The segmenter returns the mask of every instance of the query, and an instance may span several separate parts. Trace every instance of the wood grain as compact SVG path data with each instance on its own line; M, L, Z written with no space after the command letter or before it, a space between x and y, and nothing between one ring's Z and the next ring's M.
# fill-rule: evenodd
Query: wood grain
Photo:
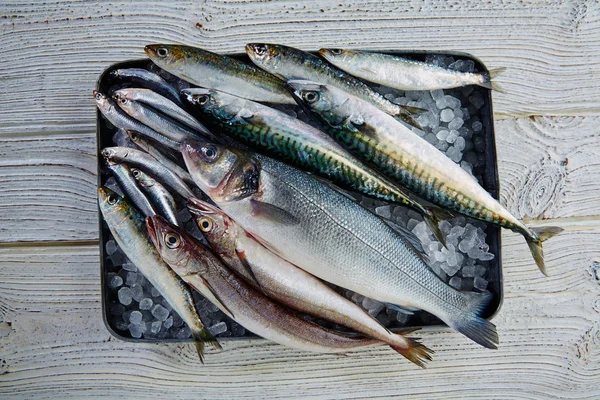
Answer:
M97 225L95 140L92 134L69 135L28 135L23 138L0 138L0 242L75 240L93 240L98 238ZM560 218L600 215L598 208L600 201L600 160L600 117L538 117L496 121L495 125L502 201L518 218L531 219Z
M401 395L414 399L466 398L471 399L592 399L600 396L600 383L597 378L600 371L600 251L596 245L600 239L600 229L580 231L571 223L572 230L549 241L546 246L547 262L551 276L544 278L532 263L527 249L519 236L509 233L503 236L505 298L501 311L494 319L501 338L500 350L492 351L480 347L448 329L431 329L417 333L436 353L427 370L419 370L386 347L375 347L352 353L345 357L304 353L261 340L226 342L222 354L208 354L206 366L199 365L191 344L155 344L123 342L110 337L101 320L98 273L98 251L96 246L65 246L0 248L0 267L3 277L0 287L0 396L6 398L34 398L119 397L138 398L151 396L187 399L280 398L313 396L323 398L386 398Z
M53 1L42 2L7 1L0 4L0 28L3 40L3 62L0 66L4 96L0 96L0 135L44 132L83 133L93 130L93 105L91 92L100 73L112 63L143 56L143 45L153 42L176 42L201 46L219 52L243 52L243 45L250 41L276 41L309 50L325 47L349 47L353 48L464 51L479 57L489 68L507 67L507 71L498 80L507 92L494 94L496 116L557 115L591 115L600 112L600 93L595 82L600 61L600 7L594 1L469 1L449 3L441 0L381 1L286 1L274 2L252 1L187 1L174 3L135 1L102 2Z

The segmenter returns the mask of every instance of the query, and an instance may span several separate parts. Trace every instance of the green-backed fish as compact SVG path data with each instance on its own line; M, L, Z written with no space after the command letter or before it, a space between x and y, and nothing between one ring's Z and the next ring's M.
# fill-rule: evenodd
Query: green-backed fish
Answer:
M292 47L274 44L264 44L252 43L246 45L246 51L251 60L266 71L279 77L286 81L294 79L308 80L318 82L322 82L339 88L372 104L388 114L401 119L410 125L420 128L419 124L413 119L412 114L424 111L418 108L395 104L360 80L332 65L319 57Z
M251 65L246 64L236 59L191 46L159 44L145 46L145 52L154 63L163 69L195 85L203 87L216 89L242 97L257 101L275 103L296 104L288 92L283 81Z
M383 341L409 360L422 367L430 357L431 351L419 343L400 335L392 333L360 307L336 292L317 278L283 259L269 250L222 211L210 204L197 199L188 199L188 207L198 226L214 251L237 274L244 277L249 284L284 305L296 310L346 326L369 337Z
M246 153L208 142L182 144L182 152L189 171L199 187L229 216L264 245L289 262L324 280L382 302L426 310L435 315L452 327L483 346L495 349L498 338L494 325L480 316L493 296L489 293L459 292L440 280L427 265L421 252L416 249L420 241L413 235L401 235L382 220L355 202L305 173L275 160L256 154Z
M207 341L217 349L222 348L203 324L197 313L192 295L188 287L163 260L150 240L147 233L144 218L140 213L123 198L107 188L101 186L98 190L99 206L104 219L119 246L140 271L182 318L191 330L199 357L203 361L204 346Z
M235 139L240 140L266 155L277 158L308 171L329 179L341 187L384 200L391 201L410 207L423 215L437 237L443 244L443 237L437 225L439 208L428 208L411 199L401 188L351 155L325 133L283 112L267 106L214 90L206 89L195 89L192 94L184 90L183 94L205 117Z
M492 79L505 69L498 69L480 73L464 72L449 68L439 66L434 64L400 56L367 51L336 49L320 49L319 54L334 65L348 73L362 79L375 83L404 91L415 90L427 90L446 89L470 85L476 85L491 89L499 90L498 86Z
M479 184L471 175L429 143L386 114L369 104L334 87L310 82L290 81L296 99L320 119L324 128L340 143L351 152L421 197L444 208L510 229L523 235L540 270L546 275L542 245L543 241L561 232L561 228L553 227L529 228L515 217L485 190Z

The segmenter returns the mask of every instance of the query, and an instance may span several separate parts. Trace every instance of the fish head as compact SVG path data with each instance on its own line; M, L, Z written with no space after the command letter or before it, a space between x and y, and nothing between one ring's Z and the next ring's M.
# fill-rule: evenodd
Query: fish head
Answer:
M271 72L277 70L280 65L283 56L287 52L287 47L275 44L255 43L250 43L245 46L246 53L253 63L265 70Z
M195 89L185 89L181 91L187 101L191 104L198 110L203 113L211 116L225 123L233 123L233 120L239 115L245 115L245 107L249 102L248 100L226 93L217 90L211 89L193 88Z
M180 228L173 225L161 216L156 215L151 217L146 217L146 227L151 240L161 257L176 273L182 277L193 274L202 274L207 272L206 263L202 262L197 262L206 256L207 249L196 241L193 237Z
M230 217L221 210L211 204L195 198L189 198L187 204L188 208L198 227L213 249L218 254L232 255L235 251L235 239L239 231L237 226Z
M119 163L125 160L129 153L129 148L118 146L113 147L107 147L101 150L101 154L107 162L112 163Z
M257 160L242 151L200 139L186 140L181 144L181 150L186 166L194 181L202 191L211 197L216 203L240 200L258 192L260 170L260 166Z
M327 85L303 80L289 80L287 84L294 98L300 106L308 110L311 114L316 116L324 122L335 127L340 125L345 121L348 116L344 107L348 103L349 95L342 91Z
M94 99L96 102L97 106L100 110L104 114L108 112L112 106L113 107L114 107L114 103L104 94L99 91L95 90L93 92Z
M131 107L131 101L127 98L126 94L123 90L119 90L115 92L114 92L112 96L113 100L123 109L127 109Z
M336 64L344 64L352 59L352 58L355 53L354 51L334 48L334 49L321 48L319 51L319 55L331 62L335 61Z
M98 190L98 201L101 212L106 222L110 225L115 225L119 224L124 220L131 217L132 215L136 213L135 209L128 203L126 199L118 195L117 193L106 187L100 187Z
M154 186L156 182L154 179L142 171L136 168L131 168L131 173L136 181L137 181L139 185L146 188Z
M147 56L158 66L171 70L181 70L184 68L185 60L190 58L191 54L186 46L162 44L154 44L145 46L144 50Z
M143 149L146 150L147 146L145 146L146 143L142 137L137 131L133 130L125 130L125 131L127 135L135 144L139 146Z

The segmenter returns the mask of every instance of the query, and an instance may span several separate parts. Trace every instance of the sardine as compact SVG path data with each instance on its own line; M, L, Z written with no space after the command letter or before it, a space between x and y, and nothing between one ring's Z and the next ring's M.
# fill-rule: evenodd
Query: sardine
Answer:
M144 216L154 216L156 213L149 200L140 190L136 184L136 182L129 167L123 164L117 163L119 164L108 162L107 166L112 175L114 176L122 190Z
M540 270L546 275L542 245L543 241L561 232L561 228L555 227L529 228L515 217L485 190L479 184L471 175L429 143L392 118L371 105L338 89L331 86L299 81L292 81L288 83L296 89L294 93L295 98L311 110L322 122L324 127L335 139L363 161L374 166L391 178L419 196L441 207L510 229L524 236Z
M262 44L252 43L246 45L246 51L251 60L262 69L281 78L286 81L298 79L322 82L337 87L364 100L369 102L383 111L393 116L398 117L408 124L420 128L419 124L413 119L412 114L424 111L418 108L395 104L360 80L330 64L319 57L303 51L287 46L272 44Z
M459 292L440 280L428 267L421 251L416 250L421 243L409 232L402 236L382 220L353 201L307 174L272 159L256 154L250 154L204 141L182 144L182 151L188 170L200 188L226 213L264 245L291 263L324 280L382 302L429 311L458 331L485 347L496 348L498 337L494 325L480 316L493 296L489 293Z
M179 45L156 44L146 46L145 51L148 57L157 65L163 69L191 83L202 87L215 89L257 101L274 103L295 104L294 100L289 94L283 82L275 77L251 65L246 64L236 59L194 47Z
M491 89L499 90L498 84L493 81L494 77L504 70L503 68L479 73L463 72L429 63L400 56L364 51L337 49L320 49L319 54L335 66L352 75L368 81L400 90L429 90L446 89L470 85L476 85Z
M157 74L142 68L131 68L127 69L118 69L110 72L111 77L128 80L141 85L154 91L159 93L180 105L182 105L177 89L164 80L162 77Z
M382 326L362 308L342 296L318 279L281 258L267 249L222 211L210 204L197 199L188 199L188 207L201 231L213 250L235 273L245 278L246 282L275 300L293 309L346 326L369 337L383 341L409 360L422 367L430 357L431 351L417 342L400 335L394 334Z
M212 135L205 126L198 121L192 116L176 104L167 98L149 89L131 88L127 88L116 91L113 96L118 103L121 98L133 101L137 101L148 105L194 130L199 133L212 136Z
M130 117L119 109L112 100L100 92L94 90L93 92L95 100L100 111L115 127L125 130L133 130L138 132L142 135L150 138L165 146L174 149L179 149L179 143L169 139L138 121Z
M157 212L172 224L179 226L179 223L176 216L176 206L173 197L164 186L148 175L139 169L133 168L131 172L137 183L143 192L147 195Z
M123 162L143 170L174 190L186 199L191 197L195 197L191 190L180 177L163 165L150 155L139 150L123 147L106 147L101 152L102 156L108 161L119 163Z
M186 284L165 263L148 237L143 216L123 198L106 187L98 188L99 206L105 221L119 246L138 269L160 293L191 329L197 351L201 361L203 361L204 346L206 342L218 349L222 348L203 324L197 313L192 295Z
M193 94L183 91L186 99L216 125L235 139L240 140L266 155L277 158L308 171L329 179L343 188L358 191L369 196L393 202L412 208L423 215L439 240L444 243L443 236L438 227L438 216L435 212L440 211L439 216L444 216L439 208L428 208L411 199L403 190L383 176L347 153L338 143L323 132L285 113L267 106L214 90L204 89L195 89Z
M212 252L183 230L170 224L159 216L146 219L147 229L155 245L162 257L182 279L210 300L226 314L247 329L265 338L287 346L311 352L328 353L342 353L381 342L366 338L352 338L334 332L307 321L270 299L261 292L253 288L229 270Z

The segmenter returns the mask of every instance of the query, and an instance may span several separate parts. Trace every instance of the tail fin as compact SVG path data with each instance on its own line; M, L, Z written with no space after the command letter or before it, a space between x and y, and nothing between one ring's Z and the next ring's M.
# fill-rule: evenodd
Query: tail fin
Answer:
M483 78L483 82L479 84L480 86L503 93L505 92L500 85L496 82L494 80L497 76L504 72L507 69L504 67L493 69L488 71L490 72L482 74Z
M475 342L487 348L493 349L497 349L497 345L499 340L495 325L479 316L486 308L492 298L491 293L464 292L463 295L466 296L466 311L458 316L456 321L450 321L449 325L456 330L469 338Z
M397 346L389 346L394 350L410 361L422 368L425 368L425 364L432 359L431 355L435 352L424 345L420 343L417 339L412 339L406 338L409 342L409 347Z
M442 243L443 247L447 247L446 244L445 239L442 233L439 228L439 221L442 220L452 218L452 214L438 207L423 207L426 213L424 216L425 221L427 225L430 229L437 240Z
M194 340L195 347L201 362L204 364L204 355L205 343L209 343L218 351L222 350L221 346L216 339L206 328L202 328L201 330L197 331L192 331L192 335Z
M416 107L406 106L400 106L400 112L396 116L396 118L404 122L421 130L424 128L412 117L418 114L429 111L428 110Z
M542 244L544 241L558 234L564 230L558 227L543 227L541 228L530 228L533 234L526 235L525 237L533 257L538 267L542 273L546 276L548 276L545 266L544 259Z

